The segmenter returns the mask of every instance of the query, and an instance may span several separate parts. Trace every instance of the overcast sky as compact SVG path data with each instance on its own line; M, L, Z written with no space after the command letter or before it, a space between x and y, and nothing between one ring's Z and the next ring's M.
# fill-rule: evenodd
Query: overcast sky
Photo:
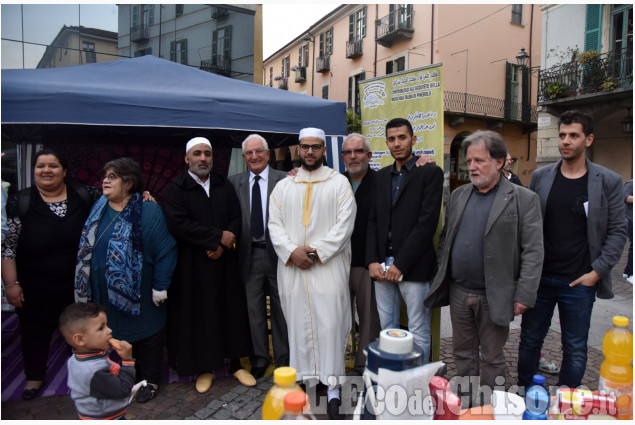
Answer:
M21 41L24 30L24 40L43 45L50 44L63 25L78 25L81 19L81 25L117 32L117 6L113 4L82 4L80 9L76 4L27 4L20 10L20 4L2 4L2 38ZM264 1L263 10L263 58L266 58L295 38L328 13L337 7L340 3L319 2L271 3ZM21 46L17 43L2 42L2 68L22 68ZM34 68L42 57L45 47L34 45L25 45L25 68ZM20 12L24 15L25 29L20 26Z

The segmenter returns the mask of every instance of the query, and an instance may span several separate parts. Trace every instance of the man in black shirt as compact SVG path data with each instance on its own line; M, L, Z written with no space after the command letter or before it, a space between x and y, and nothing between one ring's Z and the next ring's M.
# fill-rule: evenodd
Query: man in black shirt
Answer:
M542 208L545 255L540 284L535 307L523 314L518 364L518 386L529 386L538 368L541 346L548 331L555 306L558 305L562 335L563 357L558 384L574 388L580 385L586 367L588 334L595 297L613 298L610 272L621 256L626 237L621 176L588 160L585 153L594 141L592 117L580 111L568 111L561 116L558 123L559 133L558 147L562 158L556 163L536 170L531 177L530 189L539 194Z

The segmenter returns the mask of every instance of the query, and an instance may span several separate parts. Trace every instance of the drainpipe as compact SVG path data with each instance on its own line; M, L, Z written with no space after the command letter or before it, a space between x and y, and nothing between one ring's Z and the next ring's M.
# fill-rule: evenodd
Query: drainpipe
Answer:
M528 107L529 107L531 111L532 101L533 92L532 94L531 68L532 64L531 60L533 53L532 47L533 35L533 28L534 8L534 4L531 4L531 11L529 41L529 60L527 72L529 73L529 94L530 98ZM529 161L530 154L531 148L531 134L532 133L528 132L528 140L527 161Z
M431 3L431 41L430 45L431 45L430 64L431 66L434 62L433 58L434 54L434 17L435 5Z
M374 77L377 77L377 49L376 32L377 26L375 23L374 28L375 37L374 48L374 62L373 69ZM378 12L378 4L376 4L376 16L375 20L379 19Z

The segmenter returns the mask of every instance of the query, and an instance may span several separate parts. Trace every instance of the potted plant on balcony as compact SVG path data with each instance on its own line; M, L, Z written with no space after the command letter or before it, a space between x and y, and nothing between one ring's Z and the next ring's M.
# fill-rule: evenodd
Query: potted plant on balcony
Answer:
M549 84L546 88L546 92L549 99L556 99L563 96L565 92L565 88L563 84L560 82L554 82Z
M603 91L607 92L613 90L618 87L617 86L617 82L612 78L608 76L601 85Z
M593 50L589 50L578 54L578 62L584 65L591 63L593 61L598 59L599 55L598 51Z
M274 77L274 80L278 82L278 88L285 90L289 89L288 88L288 77L285 77L281 75L277 75L279 76Z

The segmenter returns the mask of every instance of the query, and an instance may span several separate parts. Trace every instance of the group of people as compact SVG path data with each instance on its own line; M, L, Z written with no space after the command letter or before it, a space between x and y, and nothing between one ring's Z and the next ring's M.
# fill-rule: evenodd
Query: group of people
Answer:
M288 174L270 167L268 142L258 134L249 135L241 146L248 171L226 178L212 170L213 152L210 140L198 136L186 143L186 170L168 185L160 205L144 200L140 167L128 157L105 164L102 190L65 183L66 163L53 151L41 151L35 158L34 186L11 197L7 205L9 231L2 250L2 276L9 302L16 306L20 319L26 382L23 399L36 398L45 377L49 341L62 309L72 304L63 317L62 332L75 352L68 365L94 360L106 366L109 343L122 358L121 370L133 370L133 380L149 382L136 396L142 402L152 399L158 390L166 332L169 365L181 375L196 375L196 389L203 394L211 387L215 371L227 366L242 385L253 386L271 363L266 300L268 296L275 366L293 366L303 383L326 387L329 418L342 419L340 388L346 377L345 358L355 304L359 322L359 347L353 370L362 373L365 362L363 350L384 329L400 327L401 299L405 303L409 329L426 362L431 353L431 308L449 305L459 392L469 404L481 404L479 387L501 385L507 372L503 349L513 317L523 314L518 366L518 385L527 386L539 368L541 347L558 304L564 353L558 384L579 387L586 365L587 340L594 298L612 298L610 270L620 258L627 234L621 176L586 159L586 151L594 141L592 117L578 111L564 112L558 123L561 161L534 171L529 189L514 181L509 154L502 136L492 131L476 131L462 142L471 182L453 191L446 207L437 256L433 241L440 222L444 173L431 159L413 154L416 139L410 121L397 117L386 124L386 144L395 162L376 172L369 167L372 151L365 137L354 132L343 142L341 156L347 170L343 175L325 165L326 138L322 129L306 128L299 132L300 169ZM76 401L97 398L106 392L83 384L69 369L69 385ZM76 403L83 417L121 417L126 411L118 404L97 414L86 404ZM78 307L72 300L99 304L98 308ZM92 340L84 335L93 326L100 335ZM240 358L250 358L251 371L244 370ZM120 374L128 387L128 374Z

